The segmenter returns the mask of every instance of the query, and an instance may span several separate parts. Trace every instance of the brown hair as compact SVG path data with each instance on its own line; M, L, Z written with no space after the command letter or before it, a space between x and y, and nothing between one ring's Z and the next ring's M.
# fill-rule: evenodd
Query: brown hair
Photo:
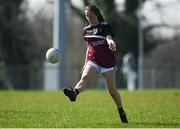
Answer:
M104 19L98 7L94 5L89 4L85 6L85 10L89 10L94 13L97 17L99 22L103 22L104 20Z

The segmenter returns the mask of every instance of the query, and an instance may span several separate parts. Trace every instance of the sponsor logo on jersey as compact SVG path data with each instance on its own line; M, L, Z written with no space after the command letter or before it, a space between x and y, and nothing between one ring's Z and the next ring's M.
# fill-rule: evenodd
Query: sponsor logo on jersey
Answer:
M86 34L89 35L94 35L98 33L98 29L96 27L95 29L87 30L86 29Z
M97 40L99 41L92 42L93 47L100 45L105 44L105 40Z

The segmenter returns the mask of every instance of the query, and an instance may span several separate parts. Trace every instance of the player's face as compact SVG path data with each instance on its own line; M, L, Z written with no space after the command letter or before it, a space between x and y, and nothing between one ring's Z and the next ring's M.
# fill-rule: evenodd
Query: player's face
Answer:
M88 22L92 25L97 25L99 22L97 17L93 12L89 10L85 10L85 15Z

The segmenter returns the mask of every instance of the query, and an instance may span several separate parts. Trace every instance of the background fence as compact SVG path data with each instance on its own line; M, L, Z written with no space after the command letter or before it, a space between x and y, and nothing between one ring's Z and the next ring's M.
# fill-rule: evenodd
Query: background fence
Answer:
M4 88L29 89L45 89L49 90L50 89L54 90L56 89L60 89L60 86L58 87L53 86L58 84L55 84L58 79L56 76L57 72L57 66L46 66L34 65L12 65L7 67L9 67L8 70L9 68L8 72L5 67L0 67L0 71L4 71L4 72L6 76L6 81L1 81L0 79L0 88ZM163 66L158 68L150 67L145 67L144 72L144 87L145 89L150 88L180 88L180 67L178 67L168 66L164 67ZM80 65L78 66L71 66L66 68L66 82L65 82L67 87L71 87L75 85L80 78L80 73L81 67ZM90 88L104 88L104 83L102 78L99 74L99 77L92 82L89 87ZM119 85L116 87L126 88L125 81L123 80L123 76L121 72L116 72L122 75L119 76L122 78L117 78L117 81Z

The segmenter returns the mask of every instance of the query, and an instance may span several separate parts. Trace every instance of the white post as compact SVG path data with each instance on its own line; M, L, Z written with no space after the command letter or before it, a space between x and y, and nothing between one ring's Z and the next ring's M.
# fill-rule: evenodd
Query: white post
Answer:
M138 21L139 19L138 24L138 43L139 41L138 46L138 87L139 89L143 89L144 85L144 71L143 73L144 65L144 48L143 33L143 29L141 20L142 20L141 10L142 8L142 0L138 0L138 6L139 4L138 13Z
M65 71L66 67L65 69L66 63L66 19L65 15L66 17L65 10L65 0L55 0L54 7L55 5L54 10L54 32L53 43L53 47L58 48L62 53L62 58L59 64L59 66L57 70L58 70L59 88L61 88L65 87Z

